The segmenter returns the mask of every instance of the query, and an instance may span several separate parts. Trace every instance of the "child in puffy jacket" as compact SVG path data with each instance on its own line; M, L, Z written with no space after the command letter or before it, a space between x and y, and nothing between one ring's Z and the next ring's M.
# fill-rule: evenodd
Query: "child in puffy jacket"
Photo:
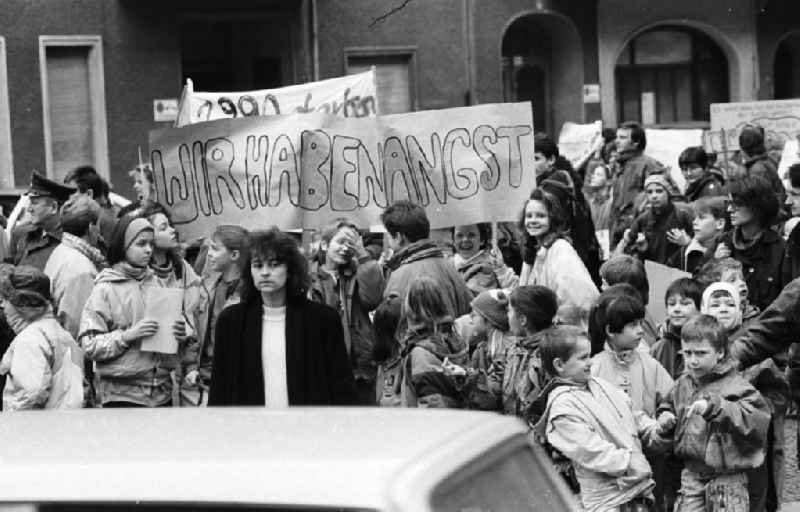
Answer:
M50 294L50 281L46 274L33 267L21 266L14 269L5 269L0 280L0 295L5 316L18 333L0 361L0 374L8 376L3 395L3 411L14 411L31 409L80 408L83 403L83 355L70 334L60 326L53 313Z
M685 467L681 475L681 485L676 510L692 512L718 511L735 512L746 512L750 509L747 471L760 466L765 458L770 415L769 407L759 392L737 372L735 363L729 358L728 339L723 326L711 315L702 314L690 320L684 325L681 332L682 348L686 370L678 379L666 402L666 409L674 413L678 419L674 435L675 454L683 460Z

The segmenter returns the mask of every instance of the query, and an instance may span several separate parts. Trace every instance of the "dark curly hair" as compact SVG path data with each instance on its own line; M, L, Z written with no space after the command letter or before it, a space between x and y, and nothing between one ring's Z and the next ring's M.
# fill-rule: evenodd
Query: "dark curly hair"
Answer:
M250 233L249 255L245 269L249 269L251 261L255 258L267 261L276 260L287 265L287 281L286 286L287 300L299 299L305 295L310 285L308 262L301 252L297 242L291 235L281 232L276 225L267 230L254 231ZM245 301L260 300L260 291L256 288L250 271L244 271L242 277L242 294Z
M766 178L756 175L744 175L731 180L729 187L729 192L734 206L743 206L751 209L760 226L764 228L771 226L777 220L780 208L779 201L770 183Z
M523 249L522 254L524 263L533 264L537 252L539 247L537 240L529 234L525 228L525 211L529 203L535 200L543 203L548 213L550 222L549 231L555 238L565 236L568 232L569 228L566 213L560 202L556 196L539 188L533 190L529 198L524 204L519 220L519 226L523 239Z

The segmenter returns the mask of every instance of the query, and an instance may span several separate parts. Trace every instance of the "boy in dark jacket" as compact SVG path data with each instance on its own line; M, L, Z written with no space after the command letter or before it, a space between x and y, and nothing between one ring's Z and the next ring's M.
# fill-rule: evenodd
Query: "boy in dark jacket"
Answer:
M729 358L728 340L721 325L710 315L698 315L684 325L681 336L686 372L678 379L665 407L678 417L675 432L675 454L683 460L685 467L681 475L681 489L675 510L688 511L708 511L749 512L749 502L746 470L760 466L764 461L770 417L769 407L759 392L736 371L736 363Z
M618 253L622 250L635 255L644 260L651 260L664 265L670 257L681 248L672 235L675 230L681 230L691 236L693 235L692 218L691 213L675 207L669 193L674 190L674 186L666 174L655 174L648 177L645 181L645 190L648 206L647 210L634 220L629 231L626 232L617 249Z
M651 348L651 354L667 371L673 379L677 379L684 372L684 363L681 351L681 331L683 326L692 318L699 314L702 295L701 287L696 280L688 278L680 278L671 283L665 294L665 302L667 314L667 320L659 330L659 338Z
M709 156L703 148L699 147L690 147L684 150L679 157L679 165L686 180L687 185L685 193L686 201L693 202L703 197L712 196L719 196L727 194L724 188L724 179L721 173L717 172L709 166Z
M694 236L668 259L666 264L671 267L695 274L699 269L704 261L708 250L724 232L727 226L727 202L724 196L714 196L701 198L693 203L694 215L693 224ZM688 234L680 236L688 240Z

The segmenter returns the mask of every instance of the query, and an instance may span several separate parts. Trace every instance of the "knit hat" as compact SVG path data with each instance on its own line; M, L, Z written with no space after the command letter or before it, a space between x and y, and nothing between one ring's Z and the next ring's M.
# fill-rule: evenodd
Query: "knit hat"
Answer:
M504 291L499 289L493 289L482 292L473 299L470 304L472 308L482 316L494 327L504 332L508 332L509 328L507 315L508 307L508 297Z
M125 228L124 237L124 245L125 251L129 247L140 233L147 230L154 231L154 228L148 220L143 218L136 218L130 222L130 224Z
M667 175L662 173L652 174L645 179L644 186L645 190L650 184L658 184L662 186L665 190L670 191L673 189L673 183Z
M34 267L22 265L10 271L0 272L0 294L7 300L16 307L40 307L45 306L51 302L50 287L50 279L45 273Z

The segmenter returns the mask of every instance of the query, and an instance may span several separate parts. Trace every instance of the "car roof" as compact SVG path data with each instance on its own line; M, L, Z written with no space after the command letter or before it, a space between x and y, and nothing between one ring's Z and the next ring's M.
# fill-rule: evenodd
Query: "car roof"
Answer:
M259 408L156 409L102 409L57 412L39 411L4 414L0 427L0 482L0 502L95 501L119 501L174 502L178 501L323 505L382 509L387 507L388 489L398 474L440 447L457 441L461 437L475 443L470 431L486 429L488 423L497 423L497 432L525 432L519 420L488 413L446 410L355 408L292 408L278 411ZM487 448L498 441L486 438Z

